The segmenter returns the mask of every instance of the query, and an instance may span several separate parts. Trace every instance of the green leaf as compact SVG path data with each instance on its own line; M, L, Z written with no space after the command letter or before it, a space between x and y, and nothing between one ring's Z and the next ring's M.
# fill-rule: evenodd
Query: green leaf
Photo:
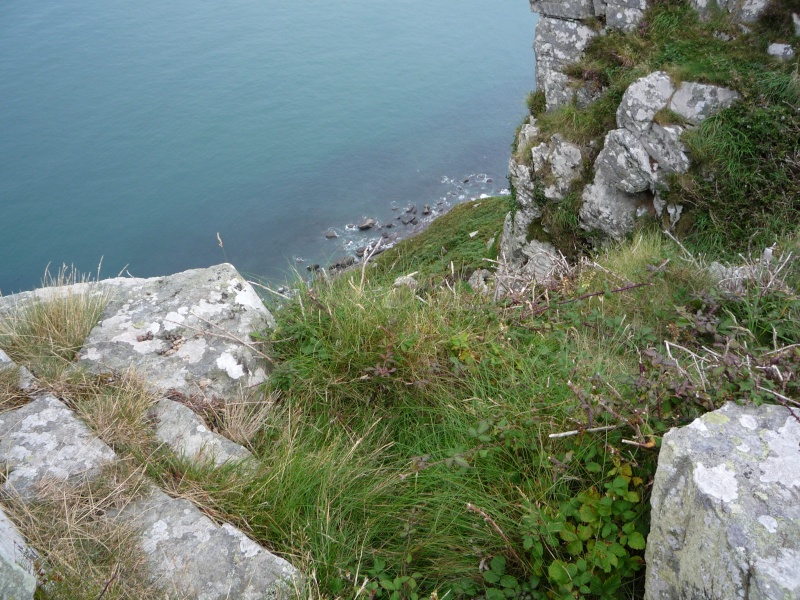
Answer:
M505 571L506 564L506 560L502 555L498 555L493 558L490 563L490 567L493 572L499 575L503 575Z
M516 578L510 575L503 575L500 579L500 585L505 588L515 588L518 586L518 582Z
M501 576L492 570L488 570L483 572L483 576L485 580L489 583L499 583Z
M591 473L600 473L602 470L602 466L595 462L586 462L585 465L586 470Z
M552 562L548 568L548 577L554 582L560 585L565 585L570 583L570 577L565 564L561 561L556 560Z
M505 596L501 590L496 588L489 588L485 590L485 596L486 600L505 600Z
M481 420L478 425L477 429L477 433L479 434L483 434L487 432L489 430L490 426L490 422L486 420Z
M633 549L638 550L643 550L646 544L644 536L638 532L632 532L628 537L628 546Z
M461 456L454 456L453 459L454 463L460 467L465 468L470 468L470 464Z
M580 555L583 549L583 544L581 540L576 540L567 544L566 549L568 553L574 556Z

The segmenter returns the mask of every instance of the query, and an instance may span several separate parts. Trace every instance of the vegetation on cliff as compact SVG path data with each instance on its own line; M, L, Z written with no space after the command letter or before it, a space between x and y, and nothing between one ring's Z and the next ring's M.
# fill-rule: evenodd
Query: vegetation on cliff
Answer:
M540 117L541 128L583 141L599 138L612 123L619 96L631 81L657 68L688 79L736 86L745 101L704 123L686 138L695 161L693 171L674 180L675 199L693 205L694 222L681 241L648 224L622 243L576 259L546 285L533 282L498 302L471 289L466 280L475 269L492 267L509 199L486 199L460 205L420 235L381 255L377 262L332 278L296 283L297 294L272 306L277 325L256 335L275 367L259 399L239 410L207 406L208 424L250 446L259 461L258 468L196 466L157 448L144 416L149 401L135 382L63 373L81 342L67 331L72 322L94 322L97 309L70 303L62 307L87 318L51 317L42 307L1 321L0 346L68 401L131 465L131 473L147 473L173 494L185 496L292 561L307 575L298 598L425 598L641 598L650 488L663 433L726 401L795 403L800 395L800 262L798 147L798 66L767 58L763 34L774 15L746 35L719 16L705 25L679 2L657 2L637 32L600 37L573 74L609 87L606 98L584 110L570 107ZM97 597L105 570L97 568L83 594L79 584L84 562L64 565L62 580L40 593L48 597ZM94 553L69 559L114 565L122 549L78 539ZM20 397L8 374L0 382L0 411L15 406ZM548 221L578 236L577 221L553 206ZM396 277L414 272L418 286L393 285ZM735 257L736 269L709 264L720 257Z

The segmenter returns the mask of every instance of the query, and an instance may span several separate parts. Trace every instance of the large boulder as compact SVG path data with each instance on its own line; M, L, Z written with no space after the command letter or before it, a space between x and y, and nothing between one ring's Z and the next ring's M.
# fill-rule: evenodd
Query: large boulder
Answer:
M683 82L670 100L669 108L684 118L688 123L697 124L730 106L741 97L739 93L723 87L693 82Z
M730 403L719 410L707 414L685 427L672 430L664 437L652 492L652 522L647 544L646 600L670 600L682 598L702 598L710 600L800 598L800 410L791 411L781 406L741 406Z
M160 391L174 390L185 395L199 394L222 399L233 399L244 389L265 382L267 374L266 366L250 340L251 333L273 323L273 319L254 290L229 263L206 268L191 270L169 276L146 279L119 278L100 282L111 291L112 297L97 326L92 330L80 352L80 363L95 372L119 371L132 367L147 380L151 387Z
M668 74L662 71L657 71L639 79L629 86L624 93L616 114L616 118L618 127L627 129L635 135L641 135L650 129L656 113L665 108L675 92L675 88Z
M531 154L535 174L543 184L543 195L550 200L560 200L564 198L570 186L581 174L583 162L583 157L580 147L564 140L560 134L554 134L548 142L543 142L532 149Z
M621 191L631 194L642 192L650 189L655 175L655 166L651 164L650 157L640 140L626 129L617 129L609 132L606 136L604 145L595 162L595 172L606 182Z

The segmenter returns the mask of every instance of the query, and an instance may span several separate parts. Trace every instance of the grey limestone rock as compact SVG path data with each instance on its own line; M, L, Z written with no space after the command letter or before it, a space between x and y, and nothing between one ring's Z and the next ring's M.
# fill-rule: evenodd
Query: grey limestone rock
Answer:
M237 529L227 524L219 526L214 523L187 500L173 499L154 488L144 497L131 503L119 513L119 517L130 524L140 532L140 544L147 555L152 578L169 592L199 600L222 600L230 598L253 600L288 598L292 582L299 579L298 571L287 561L270 553Z
M598 35L598 32L579 22L543 16L538 21L534 46L537 59L537 88L545 93L547 109L550 110L571 102L575 95L575 90L569 84L569 79L562 71L565 66L578 60L591 40Z
M558 0L530 0L531 10L544 16L573 20L579 20L588 18L594 16L594 6L592 0L574 0L570 1Z
M627 88L617 110L616 117L618 127L627 129L635 135L640 135L650 130L656 113L666 107L675 90L674 86L668 74L662 71L657 71L637 80Z
M795 53L791 45L787 44L771 43L768 47L767 51L769 55L774 56L783 60L790 60L794 57Z
M658 164L658 171L666 173L684 173L689 170L690 163L685 146L680 138L686 128L676 125L670 125L662 126L654 122L649 131L639 138L643 146L652 159Z
M468 281L468 282L472 289L482 295L487 296L491 293L490 284L494 278L494 274L486 269L478 269L473 272Z
M794 28L794 30L795 36L800 37L800 14L794 13L792 13L792 17Z
M18 493L23 498L32 498L35 494L36 485L46 479L67 480L96 475L102 467L115 459L115 454L107 445L93 435L85 424L78 419L63 403L51 395L45 394L28 404L15 410L0 414L0 464L5 463L10 471L1 489Z
M33 600L36 584L35 570L31 560L32 552L27 546L24 539L14 525L0 507L0 598L7 600Z
M800 433L799 410L793 415L786 407L767 405L758 407L729 404L718 410L707 414L685 427L672 430L664 436L652 492L652 522L646 550L646 600L669 600L682 598L774 600L800 597Z
M238 462L253 458L252 454L245 448L218 434L209 430L204 421L187 406L163 397L153 408L152 412L156 419L156 438L177 453L197 462L211 461L217 467L229 462Z
M530 117L530 122L522 125L519 132L517 142L517 148L523 148L531 143L539 136L539 130L536 124L534 117Z
M35 384L35 378L31 372L25 367L18 367L2 349L0 349L0 370L8 368L18 368L18 387L22 390L27 391L32 390Z
M528 209L535 206L535 191L532 179L532 169L528 165L518 162L512 157L509 163L509 176L516 193L516 200L518 205L523 209Z
M646 1L628 2L622 2L608 2L606 9L606 25L611 29L615 29L625 31L633 31L641 21L646 8Z
M768 4L768 0L690 0L690 5L694 7L704 19L710 17L716 6L732 14L736 20L746 23L751 23L756 21Z
M580 176L583 162L581 150L577 145L567 142L558 134L554 134L549 142L544 142L532 149L532 157L535 173L543 184L543 192L545 197L552 200L559 200L563 199L573 181Z
M579 216L581 227L586 230L599 230L616 240L622 239L633 227L636 217L643 211L645 202L641 195L631 194L621 191L615 186L604 180L602 176L596 175L594 181L584 189Z
M96 373L134 368L153 388L161 391L173 389L188 394L200 393L221 398L233 398L240 390L265 381L267 373L258 356L247 343L251 333L273 323L273 319L251 286L238 273L232 265L223 264L212 267L192 270L170 276L147 279L120 278L101 282L112 290L113 296L98 325L93 329L80 352L80 362Z
M626 129L617 129L609 132L606 136L604 145L595 162L596 175L610 185L621 191L631 194L642 192L651 188L655 174L655 169L651 164L650 157L640 140Z
M739 93L729 89L712 85L689 82L683 82L670 100L669 108L692 124L697 124L730 106L741 97Z

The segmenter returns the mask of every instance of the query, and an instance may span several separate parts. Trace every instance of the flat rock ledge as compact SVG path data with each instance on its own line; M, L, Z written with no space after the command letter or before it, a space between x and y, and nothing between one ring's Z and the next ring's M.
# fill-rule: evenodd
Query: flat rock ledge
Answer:
M104 281L99 284L111 291L112 298L97 325L90 334L80 352L80 362L94 372L101 373L132 368L146 379L151 387L160 391L174 390L186 395L198 394L223 400L234 398L247 389L264 382L267 377L266 366L253 347L249 336L254 332L274 324L274 320L250 284L246 282L229 263L206 268L191 270L169 276L146 279L119 278Z
M646 600L701 598L711 600L800 599L800 420L800 410L791 411L783 406L741 406L730 403L718 410L707 414L685 427L671 430L664 438L652 492L652 522L646 550Z
M110 294L111 300L80 352L81 364L97 374L134 369L152 390L172 397L229 402L238 400L267 378L266 367L248 339L251 333L275 323L252 287L228 264L168 276L149 279L116 278L95 283L43 289L0 299L0 313L30 301L45 301L75 293ZM230 524L216 525L189 501L171 498L152 485L145 495L112 517L138 529L141 547L147 556L151 577L169 593L201 600L286 598L301 576L290 563L272 554ZM48 479L75 482L93 478L117 459L114 451L94 435L68 407L52 394L35 395L35 378L21 367L19 387L29 393L33 401L17 409L0 414L0 465L7 474L0 495L13 495L27 502L34 500L39 486ZM204 421L187 406L164 397L153 409L157 438L178 454L199 462L225 463L255 460L247 449L209 430ZM34 555L11 522L0 512L0 598L32 599L36 582L30 557ZM17 366L0 350L0 370Z
M299 573L290 563L272 554L230 524L216 525L189 501L169 497L152 485L146 495L130 504L119 513L107 516L135 527L140 534L140 546L147 556L152 580L179 597L203 600L280 598L287 596ZM9 474L0 491L6 495L15 495L26 501L34 501L37 487L47 480L75 481L96 476L102 468L117 459L113 450L94 436L70 409L55 397L45 395L18 409L0 414L0 460ZM18 532L0 512L0 598L33 598L35 579L27 557L31 555Z

